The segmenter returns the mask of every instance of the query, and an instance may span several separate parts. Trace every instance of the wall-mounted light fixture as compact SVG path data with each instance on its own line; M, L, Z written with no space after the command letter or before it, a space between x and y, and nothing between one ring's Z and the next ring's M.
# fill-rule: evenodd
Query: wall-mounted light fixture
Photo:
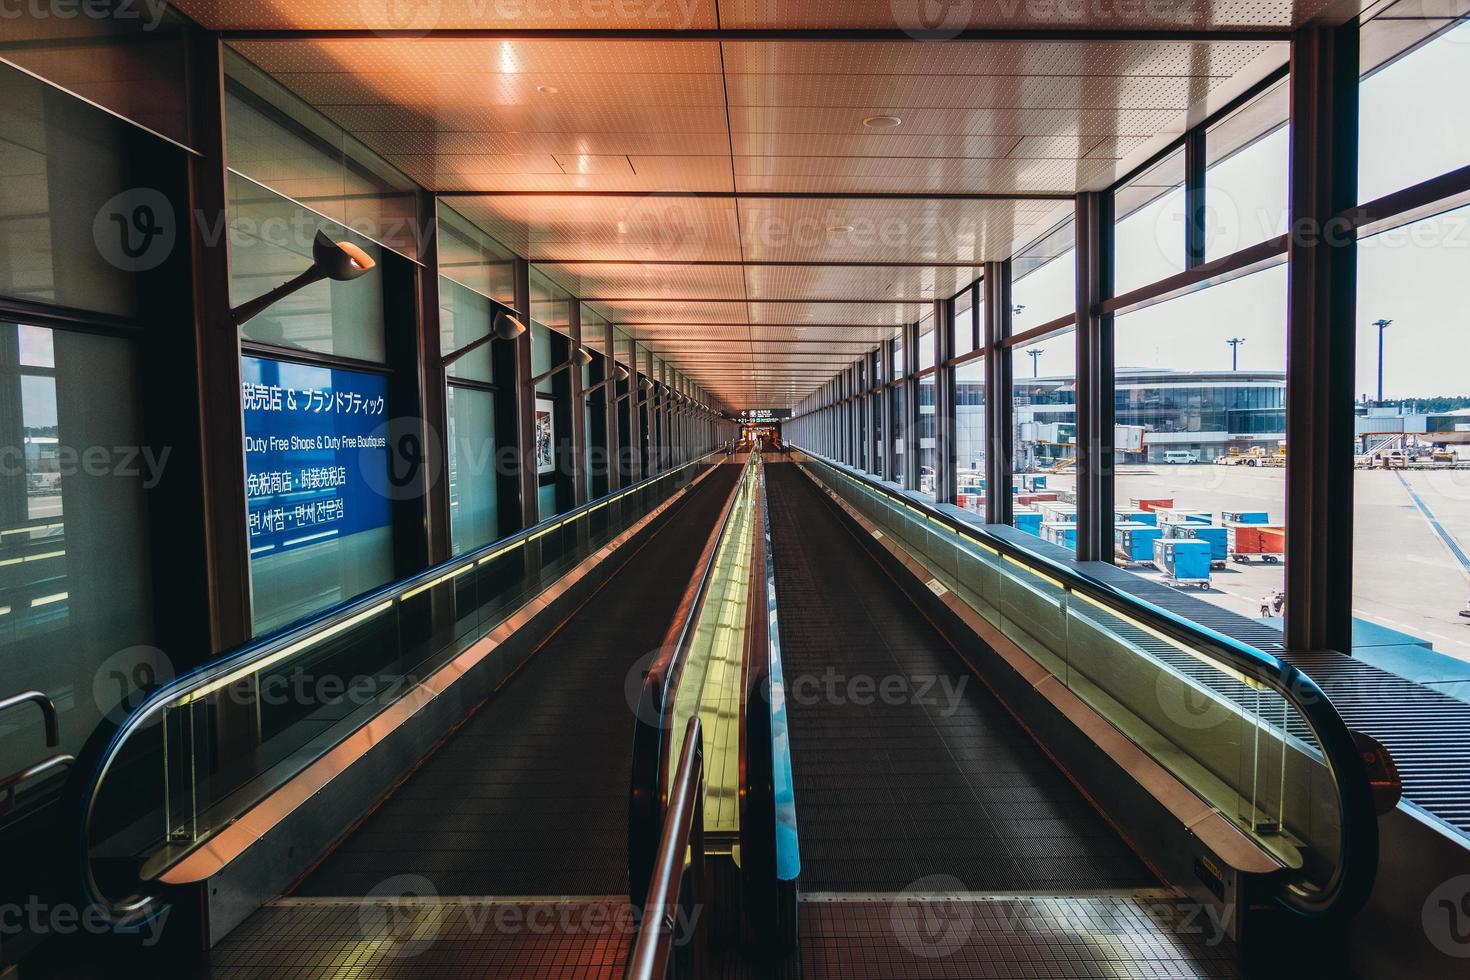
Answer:
M232 317L236 326L242 325L279 301L307 286L324 279L336 281L352 281L376 267L376 261L362 249L350 241L334 242L319 229L313 241L313 263L307 270L284 284L232 310Z
M499 310L495 318L491 332L493 337L502 340L513 340L526 332L527 327L518 317L507 311Z

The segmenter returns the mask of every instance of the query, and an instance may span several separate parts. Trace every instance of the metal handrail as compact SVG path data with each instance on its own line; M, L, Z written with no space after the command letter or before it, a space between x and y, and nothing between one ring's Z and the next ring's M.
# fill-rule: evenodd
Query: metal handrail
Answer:
M678 768L671 788L666 817L663 822L650 884L641 910L640 927L624 973L626 980L664 980L673 963L683 888L685 854L690 853L691 902L697 912L706 894L704 839L703 741L700 718L690 718L681 748ZM690 945L690 976L701 976L706 961L702 932L708 915L695 915L688 920L695 932Z
M1144 621L1150 628L1275 691L1292 705L1314 735L1335 788L1342 825L1341 857L1326 885L1319 889L1290 882L1276 896L1280 905L1309 919L1346 918L1362 908L1371 893L1378 866L1378 816L1366 768L1351 731L1318 685L1292 664L1187 619L1067 565L1017 545L980 525L971 525L939 510L935 505L878 482L865 473L796 445L798 452L873 491L880 493L934 522L1028 569L1058 580L1066 591L1075 592L1123 615Z
M39 690L31 690L0 699L0 713L27 704L34 704L42 712L46 735L46 746L51 749L60 745L60 729L58 712L51 698Z
M169 706L236 674L246 674L279 652L330 630L343 630L386 609L400 599L411 597L460 573L584 517L605 506L718 456L712 451L667 472L650 477L502 539L294 623L287 624L209 664L190 670L154 691L127 715L102 748L95 769L81 796L80 849L84 896L90 907L102 908L115 920L131 922L148 913L156 898L150 895L133 896L120 902L109 899L96 881L90 859L92 825L101 789L123 746L135 733L148 727Z
M699 614L708 591L714 565L729 525L739 493L739 481L727 501L717 528L711 535L684 615L670 631L672 637L661 646L662 654L651 664L640 689L632 751L628 831L629 835L629 876L630 896L635 902L644 888L643 874L653 863L648 847L661 818L661 803L669 794L668 777L671 740L665 737L669 726L668 709L674 702Z

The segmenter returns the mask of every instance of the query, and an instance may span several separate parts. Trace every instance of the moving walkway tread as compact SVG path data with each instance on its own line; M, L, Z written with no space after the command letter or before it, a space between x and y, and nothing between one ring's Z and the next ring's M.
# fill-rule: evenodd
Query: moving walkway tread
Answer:
M634 714L624 682L643 656L661 645L705 544L742 470L738 465L720 465L675 504L640 551L497 693L324 859L294 892L298 897L365 896L388 885L399 895L421 877L438 896L623 895L627 888L627 807Z
M1158 887L1158 881L1110 826L965 665L953 648L864 550L834 506L794 464L769 461L766 467L773 553L805 891L875 892L972 890L989 892L1112 890Z

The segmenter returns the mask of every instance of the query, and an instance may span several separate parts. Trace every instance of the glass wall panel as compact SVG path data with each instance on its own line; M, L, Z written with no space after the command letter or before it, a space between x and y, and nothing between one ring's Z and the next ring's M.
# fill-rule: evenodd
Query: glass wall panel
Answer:
M187 204L180 191L187 175L184 152L10 66L0 63L0 260L0 295L27 301L140 319L147 307L147 273L183 259L186 253L177 247ZM17 22L5 18L6 30Z
M382 438L387 417L386 378L382 375L245 356L241 365L246 463L251 581L255 630L260 634L366 592L393 579L393 561L388 448Z
M1057 498L1045 512L1017 496L1015 525L1051 540L1056 544L1075 550L1075 533L1069 534L1064 526L1075 513L1077 437L1076 416L1076 354L1075 331L1071 329L1011 351L1013 377L1012 406L1013 469L1023 487L1043 476L1047 495L1055 494ZM1008 488L995 488L995 492L1010 492Z
M1075 273L1074 220L1068 217L1041 239L1025 249L1012 261L1012 332L1019 332L1036 327L1075 312Z
M985 361L981 358L964 363L956 368L956 412L957 502L960 507L983 513L985 490L985 472L987 445L987 436L985 428Z
M979 323L973 306L974 290L966 289L953 299L954 333L954 355L959 356L973 351L984 345L979 342L977 327Z
M355 280L343 282L324 279L294 293L241 325L242 338L260 343L381 363L385 358L382 248L373 242L244 177L231 173L228 180L230 229L231 305L235 307L264 294L298 275L312 264L312 243L318 229L334 240L351 239L378 262L375 268Z
M457 555L492 542L499 537L499 520L496 488L495 395L491 392L451 384L447 389L448 465L452 550Z
M1465 10L1450 3L1428 4L1397 5L1362 28L1363 78L1360 90L1359 200L1366 202L1470 163L1470 102L1464 95L1470 88L1470 21L1465 21ZM1392 19L1404 7L1411 20ZM1407 41L1414 43L1402 56Z
M0 662L7 694L34 688L52 697L61 714L61 752L77 753L108 710L138 692L132 672L141 662L129 649L154 642L147 492L158 483L169 457L145 443L139 383L143 362L135 343L123 339L0 322L0 460ZM0 728L0 772L13 772L40 761L44 741L37 712L7 713ZM126 667L114 673L104 667L109 658L126 660Z
M1119 295L1182 271L1185 266L1185 154L1181 147L1116 191L1113 241L1115 252L1115 294Z
M277 191L310 210L351 228L355 233L412 258L418 254L421 235L416 216L417 190L413 183L327 118L234 52L227 52L226 109L227 159L231 169Z
M889 474L891 480L901 486L905 486L905 455L910 435L905 402L907 384L900 384L889 389L888 396L892 406L893 428L892 450L893 472Z
M1357 389L1360 393L1355 446L1353 612L1358 618L1408 636L1403 643L1430 644L1438 652L1470 661L1470 628L1466 621L1470 550L1470 383L1464 366L1470 361L1470 336L1463 291L1470 278L1470 206L1366 237L1358 245Z
M1285 79L1210 128L1206 136L1206 261L1218 258L1285 233L1289 223L1287 198L1290 129L1287 124L1289 84Z
M927 496L934 497L936 493L937 471L937 449L936 378L933 372L918 380L918 405L919 415L913 436L918 440L919 462L919 491Z
M438 223L439 274L513 309L515 303L514 270L514 254L457 212L440 200L437 204Z
M1117 452L1114 491L1121 524L1131 535L1117 535L1118 560L1146 577L1167 582L1209 580L1201 597L1245 616L1277 615L1275 597L1283 589L1286 468L1286 269L1285 264L1118 317L1115 322ZM1208 542L1208 561L1188 575L1153 565L1153 538L1199 538Z

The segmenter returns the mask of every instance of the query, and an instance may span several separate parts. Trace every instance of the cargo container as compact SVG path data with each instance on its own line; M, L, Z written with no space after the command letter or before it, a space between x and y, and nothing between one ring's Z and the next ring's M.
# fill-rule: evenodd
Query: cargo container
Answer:
M1028 507L1032 506L1035 502L1034 496L1026 493L1016 495L1015 502L1017 506Z
M1249 564L1257 561L1274 565L1284 559L1284 529L1278 526L1247 523L1228 523L1227 527L1227 551L1231 560L1240 564Z
M1204 525L1191 523L1170 523L1163 526L1163 536L1172 539L1191 539L1207 541L1211 548L1211 560L1217 567L1224 567L1228 556L1228 530L1226 526Z
M1037 508L1045 517L1045 521L1075 523L1077 510L1075 505L1051 501L1053 502L1039 502Z
M1037 490L1029 494L1037 501L1057 501L1059 498L1059 493L1052 491L1043 491Z
M1209 525L1214 523L1212 513L1208 511L1177 508L1164 508L1155 511L1159 525L1192 523L1197 524Z
M1261 529L1261 545L1263 553L1284 556L1286 550L1285 531L1284 526L1268 526Z
M1211 548L1208 542L1195 539L1173 539L1160 537L1154 541L1154 564L1163 574L1165 581L1172 585L1193 585L1202 589L1210 587L1211 565Z
M1174 505L1174 498L1131 498L1130 505L1133 509L1153 512L1162 509L1171 509Z
M1044 474L1023 474L1020 478L1022 487L1031 490L1040 490L1047 488L1047 476Z
M1157 516L1153 511L1131 510L1116 510L1115 515L1115 523L1136 523L1157 526Z
M1270 524L1270 518L1268 512L1262 511L1242 511L1238 512L1222 511L1222 523L1229 524L1242 524L1265 525Z
M975 512L981 512L984 510L985 500L985 496L969 493L958 493L956 501L957 505L961 508Z
M1041 537L1047 541L1074 551L1076 547L1076 523L1058 522L1042 522L1041 527Z
M1115 523L1115 553L1121 561L1132 563L1147 563L1153 560L1153 542L1161 537L1162 532L1157 527L1139 522L1129 522Z
M1037 511L1018 511L1013 514L1013 523L1019 530L1037 536L1041 535L1042 514Z

